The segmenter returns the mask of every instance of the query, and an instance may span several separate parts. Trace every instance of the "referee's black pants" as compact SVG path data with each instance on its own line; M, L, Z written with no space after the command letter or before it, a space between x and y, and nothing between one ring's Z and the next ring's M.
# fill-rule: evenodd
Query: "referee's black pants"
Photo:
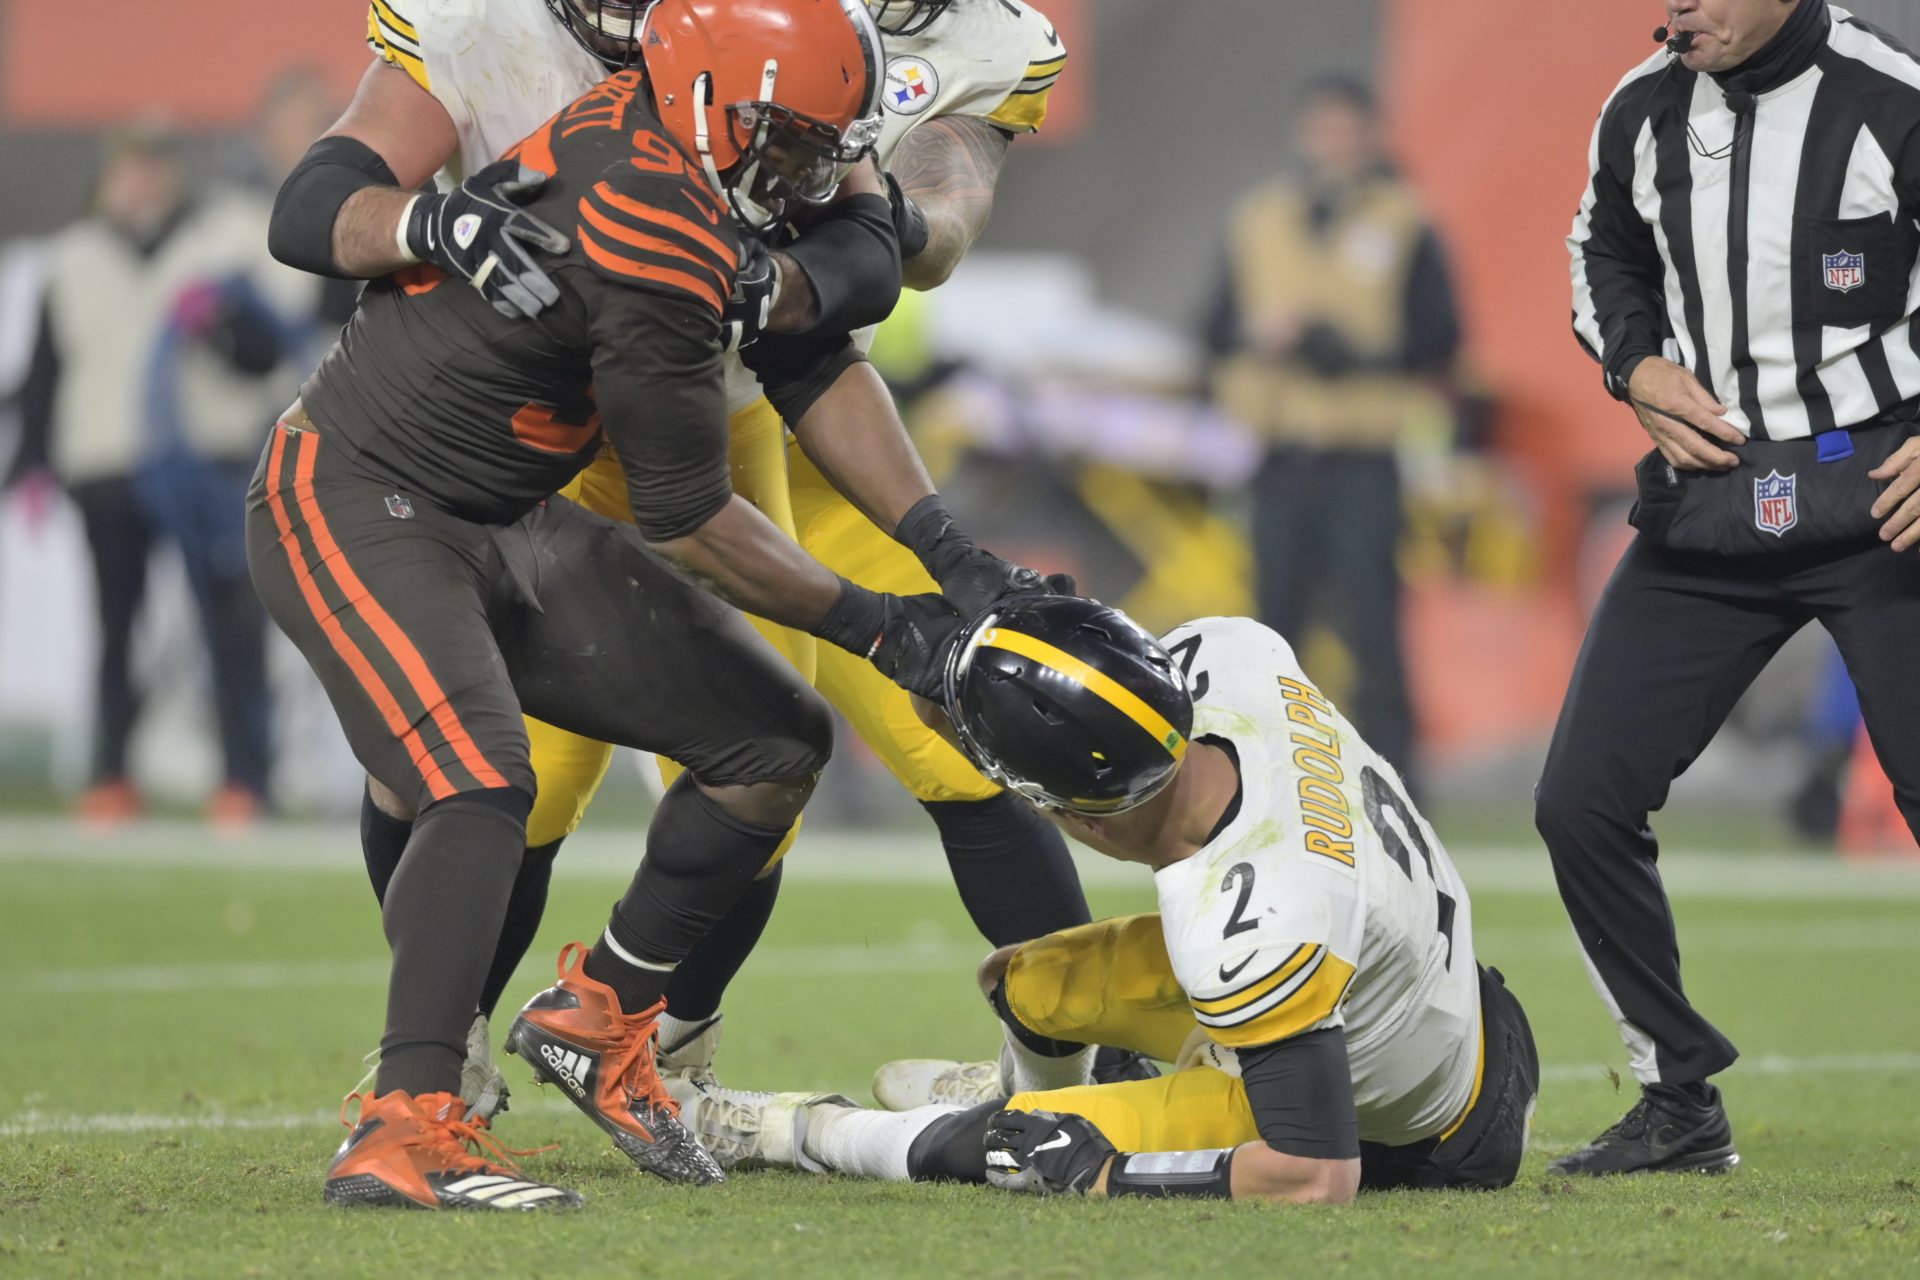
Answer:
M1738 1051L1684 996L1673 920L1657 869L1658 843L1647 817L1667 799L1669 787L1708 744L1742 694L1785 641L1810 620L1819 620L1835 639L1857 688L1867 728L1909 826L1920 838L1920 681L1914 678L1912 654L1920 629L1920 553L1897 554L1878 543L1773 557L1726 557L1674 552L1637 536L1610 580L1584 642L1536 792L1536 821L1596 988L1616 1018L1641 1082L1689 1083L1705 1079L1734 1062Z

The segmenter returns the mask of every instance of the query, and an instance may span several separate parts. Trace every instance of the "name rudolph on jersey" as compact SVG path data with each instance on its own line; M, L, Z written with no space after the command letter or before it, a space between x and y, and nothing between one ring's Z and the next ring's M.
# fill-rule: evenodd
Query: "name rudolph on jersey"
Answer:
M1288 736L1295 749L1291 759L1300 773L1296 785L1306 852L1327 858L1350 869L1355 867L1352 810L1343 788L1345 780L1340 735L1331 722L1332 708L1312 686L1286 677L1278 677L1288 721L1297 727Z

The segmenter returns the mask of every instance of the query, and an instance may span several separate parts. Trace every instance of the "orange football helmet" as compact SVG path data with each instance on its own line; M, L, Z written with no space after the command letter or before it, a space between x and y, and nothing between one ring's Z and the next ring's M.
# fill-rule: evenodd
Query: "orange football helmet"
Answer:
M647 14L640 35L641 56L662 122L701 162L712 185L747 229L760 231L777 223L794 201L815 205L830 200L850 168L871 153L879 137L883 58L880 34L863 0L659 0Z

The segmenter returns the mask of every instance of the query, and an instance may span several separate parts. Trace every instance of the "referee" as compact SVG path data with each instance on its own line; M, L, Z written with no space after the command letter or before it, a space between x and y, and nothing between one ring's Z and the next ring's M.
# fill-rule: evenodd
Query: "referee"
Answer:
M1594 983L1629 1048L1642 1097L1616 1126L1549 1167L1558 1174L1731 1169L1739 1160L1714 1076L1735 1061L1737 1050L1683 995L1675 928L1656 867L1658 844L1647 820L1773 654L1803 625L1817 618L1836 640L1857 686L1869 731L1910 827L1920 831L1920 681L1914 677L1913 638L1920 635L1920 402L1920 327L1914 324L1920 196L1920 63L1887 36L1823 0L1667 0L1666 48L1628 74L1605 105L1590 148L1591 176L1570 237L1575 329L1615 397L1629 403L1655 446L1639 464L1634 539L1604 593L1579 657L1536 793L1536 819Z

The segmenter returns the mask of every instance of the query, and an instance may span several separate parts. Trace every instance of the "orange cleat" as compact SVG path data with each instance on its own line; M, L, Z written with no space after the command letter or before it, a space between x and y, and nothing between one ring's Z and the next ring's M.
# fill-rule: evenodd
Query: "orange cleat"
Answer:
M256 825L263 815L263 807L260 797L246 787L230 783L224 785L209 798L203 810L203 820L216 830L229 834L237 834L249 830Z
M638 1015L624 1015L613 990L583 973L586 945L571 942L560 952L558 983L527 1002L508 1033L506 1050L527 1060L539 1082L556 1084L577 1107L611 1136L616 1146L640 1169L672 1182L700 1184L721 1183L726 1177L717 1163L681 1123L677 1107L657 1073L654 1052L656 1023L666 1004L662 1000Z
M121 826L140 817L143 811L143 802L132 784L124 779L109 779L94 784L79 796L75 803L74 812L76 818L87 827L99 829Z
M527 1211L579 1207L584 1199L572 1190L520 1178L505 1149L487 1133L486 1120L467 1117L466 1105L456 1094L440 1093L414 1096L394 1091L370 1100L355 1092L341 1106L344 1125L347 1106L356 1099L363 1100L359 1118L336 1155L325 1182L324 1199L332 1205ZM485 1159L469 1148L489 1150L498 1160Z

